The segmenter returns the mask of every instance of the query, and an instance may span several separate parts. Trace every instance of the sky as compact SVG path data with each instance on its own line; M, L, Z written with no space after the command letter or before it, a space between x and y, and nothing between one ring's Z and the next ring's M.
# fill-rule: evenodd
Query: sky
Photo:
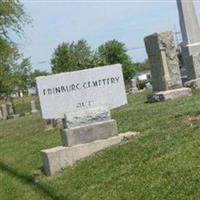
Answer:
M24 37L18 40L19 48L25 57L30 57L33 68L36 69L51 71L51 66L50 62L53 53L57 46L63 42L68 42L77 41L80 39L85 39L94 51L101 44L113 39L116 39L125 44L128 50L128 53L134 62L140 62L147 58L143 40L145 36L157 32L167 31L169 30L178 32L180 31L178 13L176 4L176 0L103 0L84 0L80 1L76 0L20 0L24 5L24 9L32 17L32 23L24 27ZM200 0L196 0L195 3L197 16L200 22Z

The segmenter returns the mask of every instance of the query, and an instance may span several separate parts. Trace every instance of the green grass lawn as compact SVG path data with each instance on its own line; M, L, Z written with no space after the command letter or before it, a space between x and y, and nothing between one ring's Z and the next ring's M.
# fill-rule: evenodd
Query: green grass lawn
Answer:
M133 131L139 131L142 133L130 141L126 142L108 149L86 159L78 162L73 168L68 168L52 177L46 177L41 170L42 165L39 150L54 147L60 144L59 129L45 130L44 124L38 115L34 115L20 118L15 120L1 121L0 124L0 200L77 200L113 200L156 199L160 200L165 199L189 200L200 199L200 92L195 91L193 97L159 103L151 104L145 103L147 94L129 95L129 104L112 112L113 118L117 120L120 132Z

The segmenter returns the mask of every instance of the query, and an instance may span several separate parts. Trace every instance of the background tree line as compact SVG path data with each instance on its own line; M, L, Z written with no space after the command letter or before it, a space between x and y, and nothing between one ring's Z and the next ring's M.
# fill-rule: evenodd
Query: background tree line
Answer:
M96 51L92 51L86 40L82 39L77 42L78 43L73 42L69 43L63 43L59 45L55 50L53 56L51 60L52 68L52 72L55 73L80 70L94 67L120 63L123 68L123 74L126 81L130 80L133 76L135 72L135 64L131 60L127 53L127 50L124 43L118 41L114 39L103 44L98 47Z

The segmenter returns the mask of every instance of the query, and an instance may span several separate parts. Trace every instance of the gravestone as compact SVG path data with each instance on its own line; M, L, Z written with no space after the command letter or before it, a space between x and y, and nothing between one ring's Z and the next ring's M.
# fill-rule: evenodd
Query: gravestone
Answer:
M14 113L13 106L11 102L7 103L6 102L7 112L9 116L14 115Z
M8 113L6 104L2 104L1 107L2 117L5 121L8 117Z
M0 120L3 120L3 117L1 109L0 110Z
M177 0L177 5L179 14L179 18L181 31L183 41L181 44L183 63L183 67L185 68L187 72L188 80L191 80L200 78L200 30L197 16L196 15L193 0Z
M151 83L147 82L149 83L146 83L146 87L145 85L146 90L148 93L152 93L153 91L153 89Z
M36 104L34 100L33 100L30 102L31 106L31 113L37 113L38 111L36 107Z
M41 151L42 158L43 162L44 170L47 175L52 175L61 170L67 166L71 165L76 161L111 145L116 144L123 140L124 137L129 137L135 133L130 133L118 136L117 124L115 120L111 119L110 114L110 109L121 106L127 103L127 100L124 83L122 72L122 68L120 64L107 66L72 72L64 73L42 77L36 79L40 103L42 116L45 119L63 119L63 129L60 131L62 146Z
M73 145L86 143L102 139L106 139L110 137L118 135L117 127L116 122L115 120L111 120L110 112L107 108L103 107L94 108L86 109L85 109L81 111L77 112L65 114L64 125L64 129L61 133L62 142L64 146L73 146Z
M137 85L137 80L133 78L132 80L131 78L131 84L132 88L131 86L131 92L134 94L139 92Z
M182 88L182 83L180 71L179 67L179 63L177 55L176 48L172 31L157 33L148 36L144 39L147 53L149 58L151 72L152 78L153 95L150 96L149 99L150 102L166 100L167 99L176 98L177 90L178 92L177 97L183 96L191 96L191 90L188 90L188 88ZM169 94L174 93L173 96ZM159 92L159 95L156 94ZM164 91L168 91L167 93Z

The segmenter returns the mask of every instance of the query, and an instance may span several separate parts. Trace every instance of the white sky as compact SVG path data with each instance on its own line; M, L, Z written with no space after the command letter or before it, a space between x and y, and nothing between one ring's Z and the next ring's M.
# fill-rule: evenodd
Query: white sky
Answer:
M24 4L26 12L32 17L33 21L32 24L25 27L25 38L19 41L20 45L19 46L26 57L31 57L33 68L50 71L50 60L54 50L60 42L69 42L76 41L83 38L87 40L89 44L94 50L101 44L112 39L116 39L126 44L127 48L142 47L144 46L143 38L151 33L170 30L174 31L175 27L179 31L178 14L176 0L129 0L119 1L115 0L111 1L90 1L46 0L20 0ZM139 49L128 52L134 62L144 60L147 56L144 48ZM200 20L200 0L196 0L195 4L198 17ZM45 63L40 63L45 60Z

